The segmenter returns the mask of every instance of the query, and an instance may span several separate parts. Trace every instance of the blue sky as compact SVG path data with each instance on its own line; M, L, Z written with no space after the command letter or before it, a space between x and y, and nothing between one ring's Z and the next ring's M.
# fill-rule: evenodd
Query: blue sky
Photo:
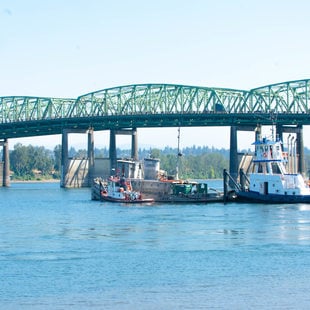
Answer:
M15 95L22 95L75 98L80 95L97 90L115 86L140 83L168 83L242 89L248 89L278 82L310 78L310 65L308 53L310 49L310 42L307 35L310 28L310 1L267 0L219 0L215 1L203 0L182 1L170 0L144 1L136 0L127 1L85 0L0 0L0 63L1 73L0 96ZM229 144L229 128L183 128L181 132L181 147L195 145L205 145L228 148ZM148 145L151 141L154 146L176 145L177 129L164 129L139 131L139 145ZM24 144L33 143L50 147L61 142L60 136L17 140ZM239 133L239 147L246 148L255 136L250 133ZM108 139L106 133L96 133L95 142L96 147L108 146ZM85 139L79 135L73 136L72 141L73 146L82 147ZM128 138L119 136L117 141L120 145L129 143ZM310 142L305 135L305 145L310 147ZM17 141L12 139L10 147Z

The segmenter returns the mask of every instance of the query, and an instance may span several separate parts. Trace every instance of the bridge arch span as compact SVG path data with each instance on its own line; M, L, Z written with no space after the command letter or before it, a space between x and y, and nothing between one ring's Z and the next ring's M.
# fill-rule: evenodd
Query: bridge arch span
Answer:
M20 96L12 96L0 97L0 138L11 138L57 134L61 133L63 128L88 129L101 130L136 127L215 126L251 125L258 123L265 125L277 124L310 125L309 79L303 79L264 86L247 91L235 89L205 87L171 84L141 84L121 86L99 90L74 98L56 98Z
M248 92L243 90L228 89L222 88L214 88L193 86L172 84L138 84L132 85L120 86L101 90L86 94L78 97L72 110L71 115L79 116L84 114L93 115L117 115L140 114L145 114L149 113L154 114L188 113L221 112L225 109L227 112L236 109L244 99Z

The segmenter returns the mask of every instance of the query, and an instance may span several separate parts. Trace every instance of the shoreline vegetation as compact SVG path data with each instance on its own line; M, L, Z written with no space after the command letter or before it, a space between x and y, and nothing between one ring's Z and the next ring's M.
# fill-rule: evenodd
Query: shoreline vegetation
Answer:
M166 171L170 175L176 175L176 167L178 167L180 176L184 179L211 179L222 178L222 169L228 167L229 157L229 150L209 148L210 147L199 147L194 146L181 149L181 150L175 148L167 147L163 149L139 149L138 154L138 158L156 158L160 160L160 169ZM47 182L45 181L59 182L60 177L62 152L61 145L57 145L53 151L47 149L42 146L33 146L31 145L25 146L18 142L11 151L9 155L10 159L11 182L19 182L23 181L27 182ZM68 158L76 160L87 158L87 150L77 150L71 147L68 153ZM109 159L109 148L97 149L95 148L94 152L95 158ZM131 150L121 149L117 148L117 158L121 158L125 159L131 157Z

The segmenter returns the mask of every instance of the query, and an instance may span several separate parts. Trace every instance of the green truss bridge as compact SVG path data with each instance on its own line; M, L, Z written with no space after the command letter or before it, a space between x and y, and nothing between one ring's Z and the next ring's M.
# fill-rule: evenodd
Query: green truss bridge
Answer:
M86 130L90 128L97 130L121 129L126 128L208 126L252 126L257 124L266 125L310 125L310 99L310 79L305 79L269 85L249 90L242 90L167 84L146 84L122 86L100 90L80 96L75 99L20 96L10 96L0 97L0 138L4 139L21 137L60 134L62 130L68 128Z
M162 127L217 126L230 126L230 175L237 180L238 169L237 130L259 130L264 125L276 125L277 131L282 138L283 131L296 133L297 149L299 155L298 172L304 172L303 145L303 125L310 125L310 79L306 79L269 85L249 90L242 90L167 84L145 84L121 86L105 89L82 95L75 99L65 98L56 98L13 96L0 97L0 143L3 147L3 160L0 164L0 183L5 186L9 186L9 156L8 139L23 137L62 134L62 167L61 186L66 187L90 186L94 176L102 175L97 168L102 166L94 156L94 131L110 130L109 163L109 175L118 167L116 149L116 134L132 134L132 158L137 160L138 149L137 144L137 128ZM88 157L83 159L74 159L68 157L68 133L88 133Z

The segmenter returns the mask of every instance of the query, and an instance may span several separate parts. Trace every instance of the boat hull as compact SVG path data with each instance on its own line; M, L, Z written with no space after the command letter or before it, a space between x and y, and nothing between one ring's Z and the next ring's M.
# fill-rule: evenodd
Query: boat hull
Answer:
M151 203L154 202L154 199L149 198L131 199L121 199L108 196L102 195L101 196L101 200L112 202L122 203L131 204Z
M156 197L155 200L156 202L165 203L209 203L222 202L224 201L223 196L215 195L202 196L194 195L174 195L170 194L172 195L164 195Z
M236 193L237 201L246 202L250 202L270 204L285 203L310 203L310 195L290 195L268 194L261 194L257 192L249 191L240 191Z

